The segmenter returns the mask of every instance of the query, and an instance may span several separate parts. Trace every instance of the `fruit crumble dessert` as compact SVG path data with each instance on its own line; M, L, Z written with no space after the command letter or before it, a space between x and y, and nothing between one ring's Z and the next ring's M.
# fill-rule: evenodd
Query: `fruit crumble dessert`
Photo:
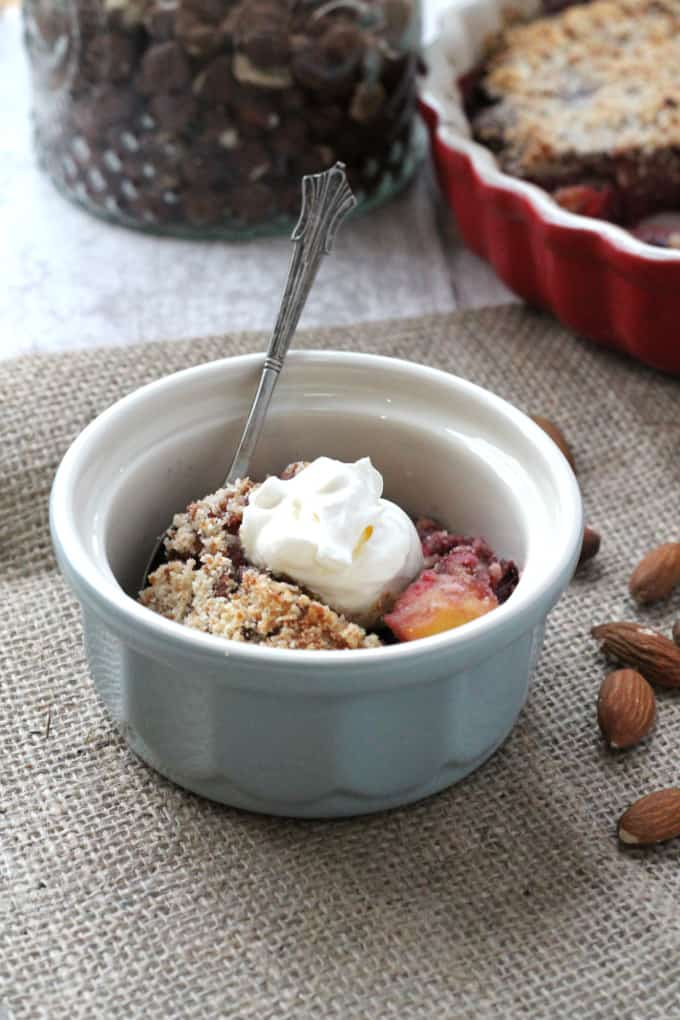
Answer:
M165 561L151 574L139 600L150 609L179 623L233 640L283 648L325 650L367 648L425 637L460 625L486 613L508 599L519 581L515 563L499 559L484 540L452 534L435 521L423 518L413 522L401 508L382 497L382 477L366 457L351 465L323 457L309 463L299 462L261 483L245 478L197 501L175 516L163 539Z
M492 43L489 55L465 103L475 138L495 152L503 170L545 188L561 206L575 212L630 225L655 212L680 208L680 0L594 0L527 23L508 27ZM669 246L664 235L641 232L641 239Z

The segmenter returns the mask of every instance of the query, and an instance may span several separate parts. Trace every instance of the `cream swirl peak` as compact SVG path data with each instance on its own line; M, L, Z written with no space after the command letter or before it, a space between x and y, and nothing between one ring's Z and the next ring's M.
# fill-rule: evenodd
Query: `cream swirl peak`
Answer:
M288 481L271 475L252 493L243 514L240 536L247 559L257 566L287 577L306 588L335 610L366 626L375 622L424 566L421 545L414 523L396 504L382 498L383 480L367 456L351 464L325 457L319 457Z

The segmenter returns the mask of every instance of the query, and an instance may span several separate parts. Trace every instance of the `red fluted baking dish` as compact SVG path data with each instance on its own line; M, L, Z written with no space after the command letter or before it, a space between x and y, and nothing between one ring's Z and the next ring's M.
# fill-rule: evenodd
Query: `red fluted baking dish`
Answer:
M421 94L421 107L431 133L433 156L442 190L455 215L465 243L491 263L501 279L527 302L550 309L563 322L587 338L620 350L662 371L680 374L680 252L646 245L619 226L565 211L542 189L501 172L493 154L471 139L456 80L480 64L486 39L501 27L509 9L532 15L536 4L514 0L463 0L442 15L439 35L428 53L429 72Z

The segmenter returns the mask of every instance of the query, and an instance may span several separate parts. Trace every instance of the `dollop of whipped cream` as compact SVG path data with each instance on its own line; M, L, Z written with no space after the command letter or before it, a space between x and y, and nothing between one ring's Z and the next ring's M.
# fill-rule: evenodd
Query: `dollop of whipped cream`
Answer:
M421 544L413 522L400 507L382 497L383 479L367 456L351 464L325 457L319 457L287 481L271 475L252 493L243 514L240 537L247 558L256 566L287 577L306 588L334 610L365 626L372 626L423 567Z

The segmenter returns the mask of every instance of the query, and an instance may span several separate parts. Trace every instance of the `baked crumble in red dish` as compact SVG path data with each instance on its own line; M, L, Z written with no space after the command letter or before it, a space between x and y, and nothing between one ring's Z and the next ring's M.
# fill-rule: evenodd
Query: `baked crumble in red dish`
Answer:
M666 372L680 372L680 0L594 0L579 5L529 0L466 0L442 15L440 36L428 52L430 71L422 92L422 109L432 135L433 156L443 191L453 210L466 245L490 261L502 280L528 302L548 309L579 334L618 349Z
M474 136L495 153L503 170L545 188L567 210L629 225L652 213L680 207L680 0L594 0L501 32L468 104Z

